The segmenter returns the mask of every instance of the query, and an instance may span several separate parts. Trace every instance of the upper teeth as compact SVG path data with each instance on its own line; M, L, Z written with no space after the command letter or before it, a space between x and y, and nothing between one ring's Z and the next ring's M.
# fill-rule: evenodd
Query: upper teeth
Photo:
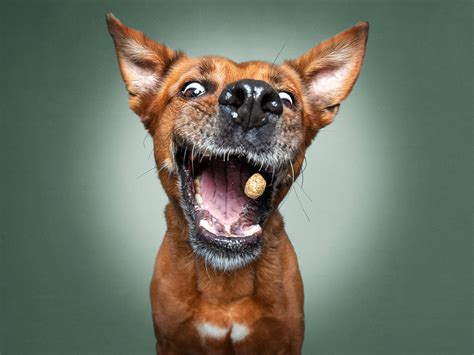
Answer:
M200 179L196 178L195 180L194 178L194 186L195 192L200 194L201 190L201 184Z
M203 203L203 199L202 196L198 193L196 193L195 196L196 202L200 205L204 204Z
M201 183L200 178L198 175L193 181L195 195L195 199L198 204L202 207L203 203L203 198L201 194Z

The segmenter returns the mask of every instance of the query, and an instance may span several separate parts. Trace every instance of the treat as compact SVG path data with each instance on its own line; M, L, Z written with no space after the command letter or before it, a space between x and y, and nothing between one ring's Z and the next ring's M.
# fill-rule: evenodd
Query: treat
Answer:
M244 192L246 196L250 198L255 200L256 199L262 195L266 187L266 181L261 174L257 173L255 173L248 179L245 185Z

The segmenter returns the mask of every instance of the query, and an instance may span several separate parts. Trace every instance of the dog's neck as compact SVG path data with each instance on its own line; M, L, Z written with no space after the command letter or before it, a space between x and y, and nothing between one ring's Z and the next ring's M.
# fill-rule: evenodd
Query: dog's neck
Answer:
M188 231L186 220L180 207L171 203L166 207L166 213L168 229L164 242L171 251L172 258L180 261L178 265L185 265L180 270L176 270L175 276L180 277L186 275L185 279L188 279L188 286L192 285L194 292L207 302L213 304L232 303L244 298L253 296L268 301L279 294L277 289L281 287L280 281L283 264L285 260L285 248L288 240L286 235L283 231L283 223L281 215L277 212L273 213L268 219L264 229L264 243L261 256L257 261L240 269L230 272L221 271L205 264L204 260L194 254L188 242Z
M242 298L250 296L255 293L255 276L256 274L255 265L250 266L228 273L216 270L204 264L202 260L196 258L196 274L197 282L196 287L202 298L208 302L215 304L224 302L226 303L233 302Z

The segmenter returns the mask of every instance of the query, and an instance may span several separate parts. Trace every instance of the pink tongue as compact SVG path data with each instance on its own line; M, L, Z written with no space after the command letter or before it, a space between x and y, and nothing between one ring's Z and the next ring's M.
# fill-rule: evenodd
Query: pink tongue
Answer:
M213 217L217 218L222 225L231 225L238 220L245 204L248 199L244 194L243 187L250 174L247 169L234 162L211 161L208 167L203 169L201 177L201 194L203 198L203 208L209 211Z

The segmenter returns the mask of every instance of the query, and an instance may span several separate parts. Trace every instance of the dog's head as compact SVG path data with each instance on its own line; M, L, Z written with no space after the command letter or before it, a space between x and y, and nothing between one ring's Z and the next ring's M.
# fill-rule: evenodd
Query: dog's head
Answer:
M340 102L346 98L357 79L364 57L368 31L368 23L360 23L313 48L297 59L286 61L281 65L258 61L236 63L226 58L214 56L195 58L169 48L148 38L142 33L127 27L109 13L107 20L109 31L114 41L121 73L129 94L129 106L140 118L154 140L154 154L160 179L170 200L177 208L184 230L188 231L189 242L196 254L204 258L207 263L221 270L233 270L252 262L259 256L264 240L266 221L276 209L300 172L306 149L320 129L332 122L338 110ZM244 187L248 178L257 171L266 181L266 188L260 197L252 199L244 195Z

